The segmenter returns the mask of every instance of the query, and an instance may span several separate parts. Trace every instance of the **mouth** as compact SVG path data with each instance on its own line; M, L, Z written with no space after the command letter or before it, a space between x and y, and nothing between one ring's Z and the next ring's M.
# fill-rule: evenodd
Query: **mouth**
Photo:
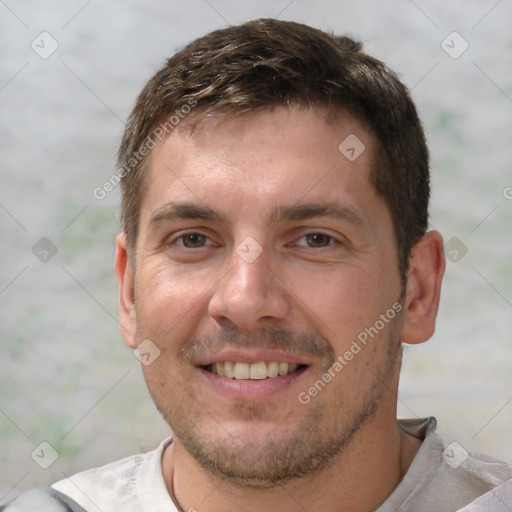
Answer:
M248 363L240 361L222 361L202 366L202 369L209 373L230 379L250 381L251 380L259 381L269 379L274 379L301 372L308 366L301 364L273 361L266 362L262 361L254 363Z
M263 348L243 349L227 347L215 354L203 354L200 360L195 360L199 381L205 385L204 392L212 402L220 395L232 400L242 401L267 400L283 400L288 403L290 399L289 395L301 390L315 363L313 359L303 354L294 354L278 350L271 350Z

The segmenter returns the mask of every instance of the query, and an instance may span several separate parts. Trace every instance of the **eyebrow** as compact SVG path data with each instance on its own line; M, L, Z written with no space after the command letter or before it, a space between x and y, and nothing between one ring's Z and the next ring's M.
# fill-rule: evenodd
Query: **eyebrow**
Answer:
M360 212L353 207L336 202L314 202L298 204L289 206L281 206L276 208L271 216L272 223L276 223L284 221L298 221L305 220L317 217L328 217L347 222L360 229L364 229L368 228L368 223ZM176 219L197 219L209 221L217 221L222 220L220 215L210 208L206 206L190 202L167 202L153 213L149 222L150 227L155 227L159 224Z
M220 219L219 215L217 214L211 209L209 207L189 202L169 202L160 207L153 213L149 222L150 226L155 226L166 221L177 219L198 219L211 221Z
M348 222L358 228L364 229L368 227L368 223L360 212L356 209L350 206L342 204L338 202L329 202L325 203L305 203L277 208L272 217L274 222L279 222L284 220L289 221L296 221L305 220L316 217L329 217Z

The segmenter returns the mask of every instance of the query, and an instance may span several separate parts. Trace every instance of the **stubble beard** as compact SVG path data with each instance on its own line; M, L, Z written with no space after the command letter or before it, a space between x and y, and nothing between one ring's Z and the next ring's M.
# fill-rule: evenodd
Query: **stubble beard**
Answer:
M158 409L172 429L174 436L207 472L236 486L243 488L264 489L275 488L295 479L318 473L327 468L350 444L361 429L377 412L385 389L390 386L390 380L400 363L401 344L392 325L384 337L374 340L375 343L385 343L387 348L382 357L380 367L365 371L372 376L371 380L362 382L366 390L352 390L352 394L364 392L349 412L342 399L334 404L313 399L307 406L310 410L289 435L283 435L284 426L279 423L274 429L257 442L250 441L251 423L265 418L265 407L258 403L246 403L234 404L248 423L247 434L242 438L231 435L219 424L216 434L205 431L202 419L206 414L209 424L211 418L200 403L192 399L184 389L180 390L181 398L170 404L168 394L161 395L161 382L146 378L147 385ZM337 408L343 414L325 425L325 419L334 417L328 409ZM330 354L331 363L323 362L326 369L332 365L334 357ZM343 380L342 374L335 379ZM345 388L351 383L343 382Z

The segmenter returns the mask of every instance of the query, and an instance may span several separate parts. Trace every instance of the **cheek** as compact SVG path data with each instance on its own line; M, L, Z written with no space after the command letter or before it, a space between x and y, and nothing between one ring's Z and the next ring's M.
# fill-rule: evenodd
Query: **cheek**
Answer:
M296 284L290 287L294 292L299 300L295 301L302 314L310 318L311 323L329 340L336 339L336 345L341 345L350 340L366 327L380 317L378 315L392 305L386 305L387 297L392 295L376 279L363 268L349 265L345 265L319 272L297 272L294 277L290 276L289 281ZM333 342L333 349L338 349Z
M204 272L187 273L176 265L162 264L143 269L138 273L136 283L136 295L137 323L140 336L155 338L155 341L164 346L175 345L171 340L176 340L176 344L184 342L182 338L189 335L190 331L197 322L197 318L200 314L208 287L208 283Z

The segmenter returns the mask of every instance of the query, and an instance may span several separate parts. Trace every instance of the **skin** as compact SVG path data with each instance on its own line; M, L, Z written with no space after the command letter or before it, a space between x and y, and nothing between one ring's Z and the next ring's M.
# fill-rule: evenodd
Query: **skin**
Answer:
M154 149L149 165L149 181L140 210L140 226L132 268L124 234L118 235L115 267L120 286L120 319L125 341L131 349L147 338L161 350L158 359L142 369L155 403L173 429L175 441L164 452L162 466L167 488L182 509L203 512L223 510L281 511L314 510L374 511L401 481L421 443L396 426L396 405L402 342L419 343L428 339L434 330L444 266L443 243L438 232L428 232L415 246L410 261L406 292L403 298L392 220L386 204L373 188L369 180L373 136L351 115L341 111L335 122L327 122L323 111L278 108L266 112L203 121L192 134L184 130L176 131ZM238 389L226 391L202 366L217 360L272 360L278 350L280 359L305 365L305 369L276 390L268 388L267 381L245 381ZM335 359L349 350L356 337L399 301L404 308L305 405L296 398L320 379ZM363 141L367 149L352 163L337 148L350 133ZM252 262L242 257L241 248L253 256L258 245L262 252Z

